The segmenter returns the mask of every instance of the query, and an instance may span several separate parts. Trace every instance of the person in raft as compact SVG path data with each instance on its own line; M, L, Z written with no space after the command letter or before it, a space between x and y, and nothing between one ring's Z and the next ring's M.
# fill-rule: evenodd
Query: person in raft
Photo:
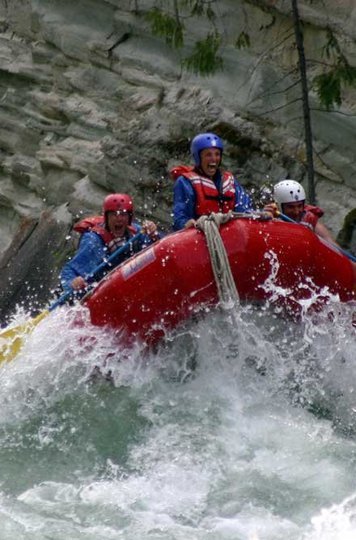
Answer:
M214 212L226 213L230 211L241 212L248 212L253 210L253 205L251 199L234 177L232 173L220 169L223 151L223 141L213 133L202 133L195 136L191 143L191 152L195 166L176 166L169 172L174 181L173 214L174 218L173 229L178 230L194 226L198 218L203 215L208 215Z
M288 179L279 182L274 186L273 193L274 202L269 203L264 207L264 211L269 212L275 219L281 213L296 222L308 227L316 233L320 237L327 241L337 245L337 244L327 227L319 221L325 212L317 206L306 204L306 196L303 186L299 183L292 179Z
M154 242L160 238L156 224L151 221L144 221L141 228L133 219L134 208L132 199L128 194L115 193L107 196L103 203L103 215L86 218L74 225L73 229L81 234L78 250L74 256L64 266L60 274L61 285L64 290L72 289L76 291L84 290L87 286L86 278L112 253L125 244L135 235L139 232L143 233L142 239L134 241L129 250L125 251L121 259L116 262L118 264Z

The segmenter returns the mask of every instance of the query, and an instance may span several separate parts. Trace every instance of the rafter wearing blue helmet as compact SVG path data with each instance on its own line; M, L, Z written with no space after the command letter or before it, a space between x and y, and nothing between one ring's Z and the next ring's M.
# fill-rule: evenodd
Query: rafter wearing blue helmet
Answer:
M253 210L252 202L249 196L230 171L222 171L220 167L224 147L221 138L210 132L196 135L191 144L191 152L195 166L177 166L169 172L175 181L174 188L174 201L173 205L174 223L173 228L177 230L194 225L196 220L203 215L208 215L214 212L226 213L230 211L247 212Z

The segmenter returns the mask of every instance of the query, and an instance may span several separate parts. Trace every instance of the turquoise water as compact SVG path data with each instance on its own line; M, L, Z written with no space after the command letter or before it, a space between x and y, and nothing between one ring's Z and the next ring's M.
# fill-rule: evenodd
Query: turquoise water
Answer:
M63 540L139 539L162 540L352 540L356 539L356 336L351 321L353 307L334 303L330 310L300 324L282 320L266 310L245 306L233 314L210 311L203 320L185 325L155 351L148 353L138 344L133 350L122 350L112 333L89 327L85 331L71 324L77 310L64 308L53 313L32 333L18 358L0 369L0 539ZM104 375L110 373L110 380L92 374L96 365Z

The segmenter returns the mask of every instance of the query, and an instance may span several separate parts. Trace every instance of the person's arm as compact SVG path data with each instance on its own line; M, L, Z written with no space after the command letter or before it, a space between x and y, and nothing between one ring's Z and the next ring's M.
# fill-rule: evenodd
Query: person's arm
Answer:
M333 244L338 245L337 243L330 232L325 225L318 221L315 227L315 233L322 238L327 241Z
M234 182L235 188L235 205L234 212L250 212L254 210L254 206L251 198L235 178Z
M160 239L165 235L162 232L158 230L156 223L150 220L143 220L142 225L135 221L131 223L131 227L134 227L136 234L140 232L142 233L142 238L136 241L133 247L133 252L137 252Z
M178 230L183 229L186 225L188 221L195 219L195 193L190 181L181 176L175 182L173 190L174 194L173 203L173 212L174 220L173 229Z
M278 217L280 213L277 204L274 202L270 202L263 207L263 212L269 213L271 218L278 218Z
M86 276L90 275L95 268L102 262L107 252L104 244L101 238L94 232L87 232L82 235L78 250L72 259L67 262L60 273L60 279L62 286L65 290L71 288L80 289L86 286L85 280Z
M149 244L153 243L158 240L162 237L162 235L159 231L156 224L153 221L149 220L145 220L142 224L141 231L145 234L146 240L145 238L144 243Z

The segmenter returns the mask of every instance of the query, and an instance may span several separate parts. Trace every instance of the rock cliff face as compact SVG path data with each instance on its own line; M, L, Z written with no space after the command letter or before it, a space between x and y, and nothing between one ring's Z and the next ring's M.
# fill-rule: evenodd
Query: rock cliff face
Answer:
M145 14L155 3L147 0L0 0L0 246L1 320L31 292L42 305L48 298L49 290L56 285L58 270L72 245L66 241L73 222L83 213L97 213L104 195L113 191L127 191L133 195L138 219L149 215L167 229L170 225L172 186L167 173L169 167L181 161L189 162L189 140L200 130L216 130L226 141L225 166L233 170L248 188L289 176L305 183L306 177L302 110L296 65L297 59L289 0L219 0L217 25L223 37L224 70L205 79L181 69L181 60L209 27L203 18L185 17L186 39L183 49L173 50L163 40L153 36ZM323 112L311 88L312 114L318 203L328 211L328 223L336 234L341 226L343 217L356 206L355 89L344 90L342 107L334 112ZM299 2L300 15L303 20L310 78L319 72L327 37L327 29L331 28L350 65L356 64L355 30L356 8L351 0L305 0ZM238 50L234 45L240 32L249 33L250 47Z

